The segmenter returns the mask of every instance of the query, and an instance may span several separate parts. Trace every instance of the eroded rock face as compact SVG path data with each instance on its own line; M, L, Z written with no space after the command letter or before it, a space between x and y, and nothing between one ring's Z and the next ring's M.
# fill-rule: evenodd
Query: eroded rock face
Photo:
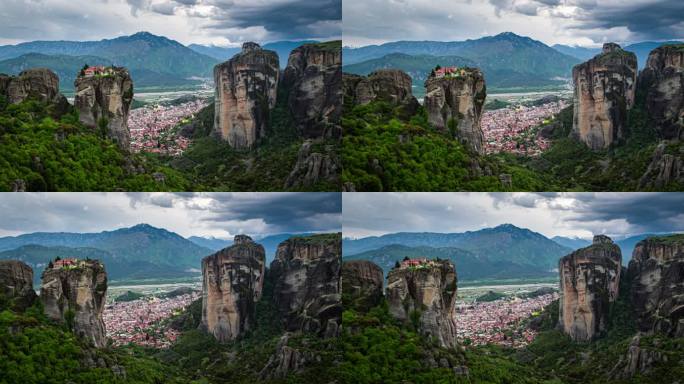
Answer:
M344 306L361 310L366 311L375 306L378 305L383 295L383 289L384 277L382 269L376 264L370 261L364 260L353 260L342 263L342 286L343 298L345 298Z
M415 112L419 105L412 93L412 80L410 76L401 70L393 69L382 69L371 73L367 77L350 74L343 74L344 84L344 94L347 101L355 104L364 105L374 101L383 101L395 105L404 107L406 114L411 115Z
M637 374L647 374L656 363L667 362L667 355L659 351L655 347L648 345L642 345L642 335L638 333L631 341L627 351L620 359L613 368L609 374L610 379L627 379L631 378Z
M588 341L598 336L606 330L609 304L617 299L621 269L621 250L609 237L602 235L596 235L591 246L576 251L560 259L559 263L560 283L560 324L563 331L576 341Z
M36 297L35 291L33 289L33 271L31 267L21 261L13 260L0 260L0 294L5 300L9 300L13 308L21 312L32 305Z
M627 114L634 104L637 75L637 60L635 54L621 49L619 45L612 43L606 43L603 48L603 52L586 62L573 67L574 93L574 112L572 136L584 143L590 148L596 150L606 148L614 142L625 137L627 126Z
M652 156L651 162L642 176L639 181L639 189L661 189L672 183L677 183L684 184L684 161L681 154L667 153L667 146L665 142L661 142L656 148Z
M60 322L71 323L75 333L96 347L102 347L106 346L105 327L102 317L107 287L107 275L103 264L96 260L79 260L72 266L47 268L42 275L42 280L40 298L44 305L46 314L50 319Z
M684 337L684 235L679 235L648 238L638 243L635 247L628 271L631 285L631 300L636 314L638 327L643 332L650 333L657 332L677 337Z
M79 75L75 81L75 96L74 105L79 113L80 121L85 125L110 138L117 143L122 150L130 150L130 133L128 127L128 118L133 96L133 82L127 69L118 67L116 68L107 68L107 73L94 75Z
M281 379L286 377L290 374L300 372L308 365L315 362L320 362L320 357L309 348L302 348L294 347L289 345L291 334L286 332L279 341L276 347L276 351L271 356L264 367L259 374L259 379L264 380Z
M481 127L481 118L486 95L486 87L483 73L479 69L465 68L458 68L454 74L440 77L436 75L432 75L425 81L426 93L424 100L424 105L427 111L429 123L438 129L452 134L473 151L479 154L484 154L484 137Z
M211 334L220 342L225 342L236 338L254 326L256 303L262 296L265 268L265 251L262 245L253 242L249 236L237 235L234 239L233 245L204 258L202 262L203 286L202 311L202 319L200 328Z
M341 40L320 44L306 44L293 50L290 54L287 66L283 75L283 84L290 91L288 100L289 108L302 136L306 138L339 138L341 134L340 120L342 109L342 81Z
M325 234L290 238L279 245L275 258L270 267L270 275L273 280L274 300L282 319L283 325L286 331L300 331L314 333L327 337L333 337L338 334L342 313L340 276L341 262L341 234Z
M284 189L310 187L320 182L325 181L332 184L339 184L339 178L342 166L340 158L333 145L326 145L322 148L315 146L316 142L310 140L306 140L299 149L297 160L284 185Z
M684 139L684 44L678 45L668 45L657 48L650 53L646 66L639 75L639 89L646 97L646 106L649 116L653 121L662 138L667 139Z
M59 79L57 75L49 69L43 68L36 68L23 71L17 76L6 77L0 83L0 88L4 88L4 91L10 103L19 103L27 98L32 97L44 102L53 102L57 97L61 96L59 93Z
M392 269L389 273L387 279L386 297L389 305L389 311L396 318L402 321L417 322L417 327L422 334L436 339L442 347L453 347L457 346L455 314L455 304L457 289L457 279L455 267L452 263L446 260L439 261L429 261L421 266L413 267L404 266Z
M223 140L228 142L235 149L247 149L253 147L259 139L266 136L270 112L275 107L279 77L279 60L275 51L263 50L257 43L244 43L241 52L228 61L214 67L215 95L215 112L214 133Z

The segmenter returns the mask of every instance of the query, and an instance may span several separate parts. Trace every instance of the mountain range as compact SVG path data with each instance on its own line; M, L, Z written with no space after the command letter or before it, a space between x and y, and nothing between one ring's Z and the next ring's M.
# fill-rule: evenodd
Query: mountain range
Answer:
M591 244L590 240L557 236L550 239L541 234L509 224L505 224L496 227L461 233L405 232L355 239L343 239L343 256L345 260L358 259L365 259L373 261L382 267L385 273L405 257L420 257L449 259L457 265L459 279L467 280L488 279L502 279L555 276L559 258ZM642 234L625 238L615 242L622 249L623 265L630 260L634 245L653 234Z
M137 87L189 84L196 83L198 78L211 78L214 65L220 60L199 53L173 40L146 32L140 32L133 35L95 41L36 41L4 46L0 46L0 72L15 74L26 68L37 67L48 67L60 76L62 89L72 89L74 77L85 64L93 65L95 64L123 66L128 68Z
M479 67L484 71L488 87L497 88L508 88L537 86L561 86L569 79L572 67L581 61L576 58L562 53L536 40L509 32L473 40L445 42L435 41L401 41L355 48L343 47L344 71L364 75L378 68L388 68L396 64L402 64L397 68L408 71L419 69L422 75L413 80L422 87L422 79L438 64L444 66L459 60L469 60L468 65ZM394 55L398 53L416 57L412 60L408 57L402 57L400 63Z
M648 41L627 45L622 49L635 53L637 57L638 65L640 69L644 68L649 54L653 50L658 47L664 45L679 44L682 42L676 41L672 41L658 42ZM592 58L596 55L601 52L601 48L590 48L578 46L572 46L556 44L552 46L556 50L567 55L574 57L582 61L588 60Z

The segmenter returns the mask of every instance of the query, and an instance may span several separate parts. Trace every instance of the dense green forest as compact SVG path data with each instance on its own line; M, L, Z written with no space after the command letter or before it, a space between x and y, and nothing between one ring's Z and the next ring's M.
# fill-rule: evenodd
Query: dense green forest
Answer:
M643 108L643 100L629 112L627 138L602 151L593 151L574 139L568 137L572 128L573 111L571 106L563 110L550 122L553 142L550 148L539 157L529 157L503 153L481 156L471 153L448 133L439 132L429 125L424 107L419 108L416 114L408 117L403 109L384 102L377 101L366 105L355 105L346 101L343 119L343 183L352 183L356 191L558 191L622 191L647 190L655 188L651 184L640 185L640 179L648 168L659 140ZM665 148L665 153L678 154L684 150L682 143L669 143ZM658 190L682 190L684 185L672 182ZM511 183L504 182L499 178L502 174L511 176Z
M0 179L0 191L11 190L14 183L21 179L29 191L106 191L125 190L136 191L189 190L190 185L185 177L178 172L161 164L152 156L124 154L112 141L85 127L79 122L77 113L73 110L57 118L53 107L33 100L11 105L0 95Z

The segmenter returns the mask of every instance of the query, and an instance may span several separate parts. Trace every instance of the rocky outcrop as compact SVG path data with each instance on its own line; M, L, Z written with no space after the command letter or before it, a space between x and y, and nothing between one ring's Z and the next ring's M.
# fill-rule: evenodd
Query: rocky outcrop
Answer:
M259 380L266 380L281 379L290 375L301 371L306 368L309 364L320 362L320 356L315 353L305 345L303 346L290 346L289 343L292 336L290 333L286 332L280 339L276 347L276 351L271 356L264 367L259 374Z
M21 261L15 260L0 260L0 294L3 300L9 301L10 307L18 311L22 311L31 306L36 298L36 294L33 288L33 271L31 267Z
M290 54L287 66L283 75L283 85L289 92L288 102L290 110L301 136L308 138L339 138L341 134L340 120L342 109L342 57L341 41L333 41L325 43L306 44L294 49Z
M617 380L633 378L636 374L647 374L656 364L668 361L667 354L663 353L653 346L646 345L642 345L642 335L638 333L632 339L625 355L621 356L619 360L608 375L610 379Z
M621 270L621 250L609 237L602 235L596 235L591 246L576 251L560 259L559 263L560 283L560 298L559 302L560 312L560 325L563 331L576 341L587 341L595 338L606 330L608 316L609 304L617 299Z
M67 112L69 105L66 97L59 92L59 77L52 71L45 68L36 68L23 71L17 76L8 76L0 73L0 94L6 97L8 102L14 104L19 103L29 98L50 104L53 107L55 115L59 116Z
M667 147L666 143L662 142L656 147L650 162L646 170L639 180L639 189L655 189L659 190L673 183L684 184L684 160L681 158L683 153L681 148L679 154L673 153L667 153Z
M335 185L339 185L339 176L341 172L341 161L334 145L324 145L317 143L312 140L306 140L301 146L298 153L297 160L285 183L284 189L305 188L311 187L320 182L326 182Z
M347 102L355 104L364 105L374 101L382 101L399 106L403 106L406 115L413 115L420 104L412 94L412 80L410 76L401 70L393 69L383 69L370 73L367 77L349 74L343 74L343 82L344 96Z
M643 332L648 333L657 332L676 337L684 337L684 235L671 235L673 236L652 237L639 242L635 247L628 271L631 287L631 301L636 315L638 328Z
M428 114L428 121L437 129L448 132L458 139L471 150L479 154L484 154L484 136L480 125L486 94L486 87L483 73L479 69L467 68L459 68L447 75L439 76L433 73L425 82L426 92L424 104Z
M376 264L367 260L352 260L343 263L341 276L343 297L343 304L345 308L352 308L363 311L366 311L375 306L378 305L383 296L383 289L384 277L383 270Z
M237 235L234 239L233 245L204 258L202 262L203 287L201 328L211 334L220 342L226 342L236 338L254 327L256 303L261 297L263 288L265 268L265 251L263 246L252 241L250 237L243 235Z
M584 143L590 148L596 150L606 148L616 141L625 138L627 127L627 114L634 104L637 75L637 60L635 54L621 49L619 45L612 43L608 43L603 45L603 52L586 62L573 67L574 93L574 112L572 136Z
M645 67L639 75L639 92L644 95L649 117L654 123L662 139L684 139L684 44L678 45L667 45L657 48L650 53Z
M340 274L341 264L341 234L325 234L291 238L281 243L278 247L275 258L270 267L270 275L273 282L274 292L273 299L281 318L285 331L300 331L314 333L327 337L333 337L338 334L342 312Z
M388 273L386 295L390 313L399 320L413 323L421 334L434 338L442 347L453 347L457 346L456 333L455 312L456 308L455 304L457 289L457 277L455 267L450 261L443 260L428 261L418 266L402 266L393 269Z
M228 61L214 67L215 95L215 110L214 133L223 140L228 142L231 147L238 149L246 149L251 148L256 144L257 140L266 136L270 112L275 107L280 72L278 55L275 51L263 50L257 43L244 43L241 52Z
M133 82L127 69L116 67L108 68L102 74L80 74L75 81L75 96L74 105L78 112L80 120L84 125L109 138L116 142L121 149L130 150L130 133L128 127L128 118L133 96Z
M73 332L97 348L106 346L105 327L102 317L107 287L107 275L103 264L96 260L77 260L73 265L48 267L43 273L41 287L40 298L44 305L46 316L52 320L65 323L72 328Z

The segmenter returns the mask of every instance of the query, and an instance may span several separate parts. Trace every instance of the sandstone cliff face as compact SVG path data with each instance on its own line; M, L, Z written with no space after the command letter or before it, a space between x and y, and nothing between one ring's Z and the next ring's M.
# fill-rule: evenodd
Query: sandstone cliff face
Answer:
M393 268L388 274L386 294L390 313L396 318L402 321L416 321L415 316L418 316L417 327L422 334L435 338L442 347L453 347L457 346L455 315L455 304L457 289L457 279L455 267L451 262L444 260L440 261L429 261L429 266Z
M592 149L596 150L606 148L614 142L625 137L627 124L627 112L634 105L637 74L637 60L635 54L621 49L619 45L612 43L606 43L603 48L603 52L592 59L573 68L574 94L574 114L572 135Z
M375 306L378 305L383 295L384 274L381 268L373 262L365 260L351 260L343 263L341 276L343 297L345 299L344 306L366 311Z
M655 123L656 128L663 139L684 139L684 44L664 46L657 48L650 53L646 66L639 75L639 89L645 96L647 109L649 116Z
M75 82L75 95L74 106L79 111L80 121L86 126L98 130L104 129L106 132L99 132L115 141L121 149L130 150L130 133L128 127L128 118L133 96L133 83L129 73L125 68L114 68L111 73L104 75L78 76Z
M426 94L424 100L424 105L427 111L429 123L438 129L452 134L473 151L479 154L484 154L484 136L480 125L483 108L486 96L486 88L483 73L478 69L464 69L455 75L440 77L432 75L426 80Z
M680 148L679 154L673 153L667 153L667 146L665 142L661 142L656 148L651 158L651 162L642 176L639 181L639 189L655 189L660 190L671 183L677 183L684 184L684 160L682 156L684 153Z
M30 266L20 261L14 260L0 260L0 294L5 300L9 300L13 308L19 311L23 311L32 305L36 297L35 291L33 289L33 271Z
M341 40L322 44L306 44L293 50L289 56L288 63L283 75L283 85L290 91L288 100L289 108L302 136L306 138L318 138L322 137L339 138L341 134L340 120L342 109L342 99Z
M105 328L102 316L105 303L105 298L107 287L107 275L103 264L96 260L79 260L76 266L66 267L56 267L43 271L40 298L44 305L46 314L50 319L61 322L73 322L73 332L78 335L96 347L102 347L106 346Z
M323 234L304 237L295 237L287 240L279 245L275 258L270 267L270 275L273 280L274 294L273 299L280 314L286 331L301 331L315 333L327 337L333 337L338 334L342 312L340 274L341 264L341 234Z
M225 342L236 338L254 326L256 302L261 298L263 287L265 268L265 251L262 245L253 242L250 237L243 235L236 235L232 246L206 257L202 261L203 287L202 310L202 319L200 327L212 335L220 342Z
M412 93L412 80L410 76L401 70L391 69L382 69L371 73L366 77L350 74L343 74L343 82L344 96L347 101L355 104L364 105L374 101L383 101L395 105L404 107L406 114L411 115L415 112L419 105Z
M560 283L560 323L563 331L576 341L587 341L593 339L606 330L609 304L617 299L621 269L621 250L608 236L596 235L591 246L576 251L560 259L559 263Z
M649 333L656 332L662 333L677 337L684 337L684 235L674 235L670 236L649 238L638 243L634 250L628 271L631 285L631 300L636 314L638 327L643 332Z
M244 43L241 52L228 61L214 67L215 95L215 113L214 132L220 138L228 142L234 149L247 149L253 147L258 140L266 135L270 112L275 107L280 70L278 56L274 51L264 50L256 43Z
M49 69L39 68L24 70L17 76L0 75L0 95L4 95L9 103L15 104L21 102L30 97L55 106L55 112L58 116L66 112L69 107L66 97L59 93L59 79L57 75Z

